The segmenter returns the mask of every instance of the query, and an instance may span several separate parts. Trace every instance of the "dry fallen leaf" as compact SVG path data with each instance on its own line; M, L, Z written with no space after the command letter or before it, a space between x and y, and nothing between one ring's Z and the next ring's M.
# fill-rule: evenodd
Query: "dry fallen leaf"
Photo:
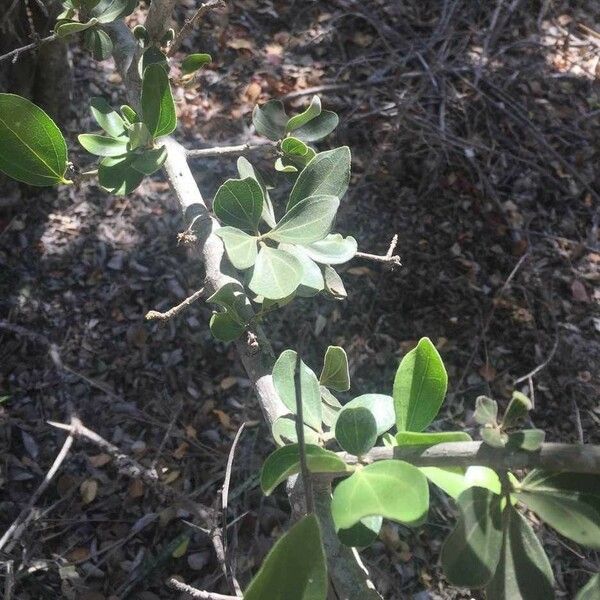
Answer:
M134 479L129 482L127 493L129 497L133 499L143 496L144 492L144 486L143 482L139 479Z
M84 504L88 504L92 502L96 497L98 489L98 482L93 479L87 479L81 483L80 488L80 494L82 498Z
M212 411L212 412L217 415L218 418L222 426L228 429L232 428L231 421L231 420L228 414L221 410L216 409Z
M590 301L587 291L583 283L578 280L574 280L571 286L571 290L572 296L574 300L580 302L589 303Z
M228 376L221 381L220 386L223 390L227 390L237 384L237 378L232 376Z
M254 46L253 42L246 38L233 38L228 40L226 44L229 47L238 50L244 49L245 50L253 50Z
M487 363L479 368L479 373L487 383L492 382L495 378L497 373L495 368Z
M95 468L99 468L105 465L111 461L111 456L105 453L100 454L88 457L90 464Z

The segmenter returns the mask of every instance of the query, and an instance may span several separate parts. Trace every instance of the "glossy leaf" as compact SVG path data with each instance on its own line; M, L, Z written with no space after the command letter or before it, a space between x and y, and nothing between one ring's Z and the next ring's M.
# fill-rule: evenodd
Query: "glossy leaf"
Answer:
M339 539L344 545L352 547L365 547L370 545L376 539L381 529L383 520L381 516L372 516L361 519L358 523L347 529L340 529L337 533Z
M342 300L348 296L342 280L338 273L330 266L326 265L324 268L323 272L325 284L325 288L335 299Z
M474 414L474 418L477 423L484 426L489 424L493 426L497 425L498 406L497 402L492 399L485 396L479 396L476 400L476 406Z
M161 147L147 150L142 153L137 155L132 162L132 167L137 170L146 175L151 175L161 168L166 160L167 156L167 147Z
M321 539L320 527L316 516L310 515L300 520L281 538L276 543L265 559L258 573L253 579L244 594L244 600L315 600L326 600L328 586L326 560Z
M300 283L303 271L300 262L292 255L281 250L263 246L259 251L249 287L254 293L265 298L276 300L286 298L295 291Z
M309 197L319 195L331 195L341 199L348 187L350 176L350 168L351 156L349 147L344 146L332 150L319 153L311 160L298 177L291 192L286 209L288 211L294 206Z
M65 140L56 124L44 111L28 100L17 95L0 93L0 170L16 180L35 186L49 186L59 183L65 183L65 174L67 166L67 148Z
M216 215L223 224L254 233L257 231L263 208L263 192L258 182L250 176L244 179L229 179L218 189L213 202L213 208Z
M406 525L415 525L421 523L426 516L429 504L429 491L426 477L415 467L402 461L394 460L383 460L364 467L339 483L334 491L331 506L332 514L336 530L348 529L365 517L374 516L381 516Z
M163 68L168 75L169 69L169 64L166 56L160 49L155 46L149 46L142 54L138 62L138 72L142 80L146 68L152 64L156 64Z
M349 236L345 238L339 234L329 234L324 239L302 246L304 252L315 261L322 264L341 264L347 262L353 258L357 250L357 243L355 239Z
M596 574L592 576L584 587L580 589L575 598L575 600L598 600L600 597L600 573L596 573Z
M486 588L486 596L488 600L548 600L554 598L554 579L550 564L541 544L525 518L511 506L507 506L504 513L504 529L500 559L494 575Z
M441 358L436 348L428 338L422 338L416 347L403 358L397 371L394 382L393 393L396 415L396 423L399 431L421 431L431 423L437 414L445 396L447 387L447 374Z
M268 192L267 187L261 174L244 156L238 158L237 165L238 172L241 179L245 179L251 177L258 182L263 192L263 199L264 199L261 217L271 228L275 226L276 223L273 206Z
M367 408L361 407L344 407L340 412L336 421L335 428L335 437L342 449L356 456L361 456L365 454L374 446L377 439L377 427L375 419L373 415Z
M376 425L377 435L381 435L387 431L394 425L395 419L393 400L391 396L380 394L363 394L353 399L344 405L343 409L362 407L368 409L374 417Z
M340 392L347 391L350 387L350 380L347 355L343 348L336 346L329 346L324 357L324 363L319 380L320 384Z
M94 29L89 29L84 32L84 45L91 53L94 59L98 61L103 61L109 59L113 51L113 44L111 38L103 29L93 28Z
M298 443L295 421L295 417L283 416L275 420L272 425L272 434L276 443L283 446L290 443ZM304 424L304 431L305 443L317 445L320 441L318 433L313 429Z
M107 157L121 156L127 153L127 141L124 137L121 141L111 137L94 134L79 134L78 139L79 143L89 152L94 155Z
M402 431L396 434L396 439L399 446L414 445L432 446L441 443L453 442L472 441L471 436L465 432L410 432Z
M275 141L283 138L285 134L285 130L288 119L282 103L278 100L270 100L262 106L255 106L252 117L252 120L257 133Z
M145 177L142 173L131 166L134 156L127 155L118 157L106 157L100 163L98 169L98 180L101 186L110 192L116 195L126 195L134 191Z
M264 494L268 495L281 483L291 476L301 471L299 449L298 444L290 444L277 449L266 458L261 471L261 487ZM347 465L335 453L312 444L306 444L306 461L309 470L314 473L342 473L347 471Z
M141 103L143 120L154 138L171 134L176 126L176 120L175 107L167 73L161 65L155 63L148 66L144 72L142 84Z
M299 139L306 142L316 142L322 139L331 133L339 124L339 116L333 111L323 110L320 115L294 131L294 136Z
M489 582L496 570L500 556L502 540L502 524L501 497L484 488L472 487L461 493L456 502L461 513L455 528L447 538L442 549L441 560L445 575L451 583L460 587L481 588Z
M223 241L228 258L232 265L237 269L242 270L247 269L253 266L257 257L257 238L248 234L241 230L234 227L226 226L218 229L216 233Z
M293 206L267 235L271 239L280 242L296 244L308 244L322 239L328 234L331 227L339 206L339 199L334 196L321 195L309 197Z
M187 56L182 62L181 66L181 70L184 75L188 75L195 72L204 66L212 62L212 58L210 54L202 53L195 53Z
M126 130L126 125L122 118L108 103L104 98L99 97L95 97L90 100L91 112L98 125L110 136L114 138L118 138L125 135Z
M289 132L293 131L305 125L313 119L321 114L321 102L319 97L315 95L312 99L306 110L299 114L289 119L286 126L286 131Z

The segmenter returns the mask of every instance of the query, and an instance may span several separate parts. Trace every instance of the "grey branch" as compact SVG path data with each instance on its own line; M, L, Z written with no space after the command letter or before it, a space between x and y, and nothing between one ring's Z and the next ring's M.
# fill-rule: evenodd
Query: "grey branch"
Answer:
M399 255L395 255L394 251L397 245L399 235L395 234L392 239L389 248L385 255L378 255L360 252L356 252L355 258L361 258L390 265L392 267L401 266L401 259Z
M187 308L202 296L204 289L203 287L185 299L179 304L164 312L161 312L153 310L148 311L144 318L147 320L158 320L165 321L174 317Z
M234 596L205 591L197 589L172 577L167 582L168 586L178 591L183 592L194 598L202 600L242 600L242 596Z
M392 448L377 447L361 458L361 462L371 462L390 459L402 460L420 467L430 466L443 468L450 467L486 466L496 470L503 469L509 470L537 468L550 471L600 474L600 446L557 443L544 443L540 450L533 452L510 448L494 448L482 442L475 441L471 442L448 442L429 447L419 446L400 446ZM349 464L357 464L358 458L346 453L340 453L340 457Z
M209 148L191 149L187 150L186 153L188 158L198 158L223 157L232 155L236 156L256 150L275 148L275 143L271 142L262 142L264 143L254 144L246 143L238 145L214 147Z
M56 34L52 34L44 38L39 39L36 41L27 45L13 50L5 54L0 56L0 62L8 59L12 57L14 63L18 58L19 54L39 47L43 45L54 41L58 39Z

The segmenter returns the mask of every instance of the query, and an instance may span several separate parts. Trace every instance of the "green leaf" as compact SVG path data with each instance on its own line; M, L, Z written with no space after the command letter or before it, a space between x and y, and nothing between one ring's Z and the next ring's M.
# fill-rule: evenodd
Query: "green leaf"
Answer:
M331 133L337 126L339 122L339 117L334 111L323 110L320 115L294 131L294 136L299 139L305 142L316 142L322 139Z
M281 250L263 246L259 251L249 287L255 294L274 300L286 298L296 290L301 280L303 271L299 260L288 253Z
M160 169L166 160L167 156L167 148L163 146L158 148L147 150L136 156L132 162L132 167L137 170L146 175L150 175Z
M471 436L465 432L429 432L425 433L419 432L410 432L402 431L396 434L396 439L399 446L414 445L419 445L432 446L441 443L453 442L472 441Z
M436 348L428 338L422 338L416 347L403 358L397 371L394 382L393 393L396 415L396 423L399 431L421 431L431 423L439 411L447 390L447 374L441 358Z
M325 284L325 288L335 299L342 300L346 298L347 294L341 278L337 272L330 266L326 265L323 271Z
M213 336L222 341L227 342L238 338L244 331L253 314L252 308L242 286L236 282L231 282L224 285L211 296L207 300L207 302L216 304L225 310L212 316L210 324Z
M323 368L319 379L320 384L340 392L347 391L350 387L350 380L347 355L343 348L336 346L328 346L325 356Z
M217 230L216 233L223 241L227 255L231 263L236 269L243 270L247 269L253 266L256 261L257 255L257 238L246 233L234 227L226 226Z
M345 193L349 185L351 156L349 147L345 146L331 150L319 153L308 164L298 177L291 192L286 209L288 211L297 204L309 197L320 195L332 195L340 199Z
M324 264L341 264L347 262L353 258L357 250L357 241L351 236L345 238L339 234L329 234L324 239L302 246L303 251L316 262Z
M86 23L74 22L76 21L71 22L63 23L57 27L55 31L57 36L60 38L63 38L89 29L98 23L98 19L92 19Z
M98 61L103 61L108 59L112 55L113 49L113 44L109 35L103 30L99 28L85 30L84 37L84 45L91 53L94 59Z
M168 76L164 68L159 64L151 64L145 69L142 84L141 103L143 120L154 138L171 134L176 126L175 106L172 95Z
M361 456L365 454L374 446L377 439L377 427L374 415L367 408L361 407L345 407L339 412L335 427L335 437L340 446L349 453L357 456Z
M347 529L340 529L337 533L340 540L344 545L352 547L365 547L370 545L377 537L381 528L383 520L381 516L372 516L361 519L358 523Z
M280 244L278 248L297 258L302 268L302 277L298 288L296 294L301 297L312 297L324 289L324 279L321 270L317 264L309 258L300 246L289 244Z
M146 68L152 64L156 64L162 67L168 75L169 69L169 64L166 56L160 49L155 46L149 46L142 54L138 62L138 72L142 80Z
M293 206L267 235L271 239L280 242L296 244L308 244L323 239L329 232L339 206L339 199L334 196L321 195L309 197Z
M121 113L123 117L130 125L135 123L135 122L140 120L137 114L130 106L126 105L122 105L120 108Z
M244 333L246 326L240 323L227 312L222 313L214 313L211 317L209 324L209 327L214 338L225 343L236 340Z
M285 134L285 130L288 119L282 103L278 100L270 100L262 106L255 106L252 117L252 120L257 133L266 137L271 140L276 141L283 138Z
M508 435L499 428L497 427L481 427L480 430L480 434L484 442L488 445L495 448L501 448L505 447L508 441Z
M412 526L421 523L426 516L429 504L429 491L426 477L415 467L402 461L394 460L383 460L364 467L339 483L334 491L331 506L332 514L336 530L347 529L365 517L378 515L400 523Z
M288 133L305 125L310 121L321 114L321 102L319 97L314 95L307 109L301 113L289 119L286 126L286 130Z
M187 56L182 62L181 70L184 75L187 75L195 72L207 64L212 63L212 58L210 54L202 53L195 53Z
M33 186L49 186L59 183L66 183L65 176L67 165L67 148L65 140L56 124L44 111L28 100L17 95L0 93L0 169L10 177Z
M300 361L300 382L303 411L304 423L319 431L321 430L322 418L322 410L320 389L318 380L314 372L302 361Z
M550 564L541 544L525 518L516 511L513 506L508 506L504 513L504 530L499 563L492 579L486 588L486 596L488 600L547 600L555 597L554 592L554 579Z
M591 474L563 473L550 473L534 470L522 481L518 500L522 502L548 524L560 533L582 545L600 550L600 476Z
M502 540L502 526L501 497L484 488L472 487L461 493L456 502L461 513L455 528L447 538L442 549L441 560L445 575L451 583L460 587L481 588L489 582L495 572L500 556Z
M141 148L149 148L152 143L152 136L146 125L141 122L135 122L131 127L129 131L129 144L130 150L137 150Z
M261 174L244 156L238 157L237 166L240 179L244 179L251 177L257 181L262 189L264 202L261 217L271 229L276 223L273 206L268 192L267 187Z
M600 573L596 573L596 574L592 576L584 587L580 589L575 598L575 600L598 600L600 597Z
M137 5L137 0L100 0L95 6L91 12L95 16L97 17L99 22L104 23L109 23L123 17L127 16L133 12Z
M474 418L476 422L483 426L488 425L497 426L498 405L497 402L492 399L485 396L479 396L476 400L476 406L474 414Z
M143 174L131 166L134 158L132 154L118 157L106 157L100 162L98 170L98 180L101 186L110 192L116 195L126 195L134 191L139 185L144 178Z
M382 435L394 425L395 419L393 401L391 396L380 394L363 394L353 399L344 405L343 409L362 407L368 409L374 417L378 436Z
M501 484L498 476L493 470L486 467L476 466L472 466L466 469L459 467L440 468L436 467L423 467L420 469L433 484L441 488L443 491L456 500L462 492L471 487L480 487L485 488L496 494L500 494L501 490Z
M514 391L510 402L504 415L502 422L502 427L506 429L515 426L520 420L526 416L533 406L530 399L520 392Z
M259 571L252 581L244 594L244 600L305 600L326 600L328 584L326 562L318 520L315 515L308 515L298 522L281 538L276 543L265 559Z
M294 173L298 172L298 168L292 164L289 164L289 161L284 161L283 157L278 157L274 163L274 167L276 171L284 173Z
M298 443L295 421L295 417L291 416L283 416L276 419L272 425L272 435L276 443L283 446L290 443ZM304 431L305 443L316 445L320 442L319 434L313 429L304 424Z
M95 97L90 100L91 111L92 115L100 127L110 136L114 138L118 138L125 135L126 131L126 125L122 118L108 103L104 98Z
M342 407L340 403L326 387L320 386L322 404L323 422L327 427L332 428Z
M275 166L277 170L285 172L295 172L299 169L295 167L302 169L315 157L316 153L313 149L307 146L304 142L293 137L286 137L281 143L281 149L284 154L284 157L278 159Z
M276 361L272 373L272 377L274 386L282 402L292 414L296 414L296 407L295 384L294 375L297 363L297 354L294 350L286 349L280 355Z
M222 223L244 230L252 232L257 232L263 208L263 192L258 182L252 176L244 179L229 179L218 189L213 202L214 212Z
M118 140L112 137L109 137L96 134L79 134L78 139L79 143L89 152L94 155L107 157L121 156L127 153L127 139Z
M268 456L263 465L261 472L261 487L264 494L269 495L281 483L291 476L301 471L299 449L298 444L290 444L276 450ZM309 471L316 473L337 473L347 471L348 467L335 453L312 444L305 444L306 460Z
M540 449L545 439L545 433L543 430L535 429L530 429L528 430L522 430L511 433L508 436L507 447L520 449L528 451L536 451Z

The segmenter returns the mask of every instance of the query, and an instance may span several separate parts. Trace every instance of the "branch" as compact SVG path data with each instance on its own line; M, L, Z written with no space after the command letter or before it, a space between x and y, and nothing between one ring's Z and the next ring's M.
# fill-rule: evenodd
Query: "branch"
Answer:
M361 258L378 262L384 263L391 266L393 268L401 265L401 259L399 255L395 255L393 254L398 242L398 236L396 233L392 239L389 248L385 255L377 255L360 252L355 252L355 258Z
M183 592L194 598L202 600L242 600L242 596L237 596L225 595L217 593L200 590L193 587L178 580L173 577L166 581L168 586L178 591Z
M8 59L14 56L13 63L17 61L18 55L22 53L41 46L54 41L58 38L56 34L52 34L44 38L39 39L32 43L22 47L13 50L5 54L0 56L0 62Z
M221 157L244 154L246 152L267 148L274 148L276 144L273 142L264 142L257 144L246 143L232 146L219 146L210 148L192 149L186 150L186 154L188 158L198 158Z
M157 320L166 321L172 318L190 306L194 302L200 298L204 292L204 288L201 288L181 302L181 303L173 307L165 312L161 312L153 310L148 311L145 316L145 320Z
M550 471L565 471L583 473L600 474L600 445L587 445L556 443L544 443L539 451L533 452L509 448L494 448L480 441L472 442L448 442L429 447L419 446L400 446L392 448L377 447L371 450L359 461L370 463L375 461L393 459L402 460L419 467L453 467L484 466L499 470L504 469L508 470L537 468ZM339 453L340 457L349 464L355 464L359 462L357 457L346 453Z

